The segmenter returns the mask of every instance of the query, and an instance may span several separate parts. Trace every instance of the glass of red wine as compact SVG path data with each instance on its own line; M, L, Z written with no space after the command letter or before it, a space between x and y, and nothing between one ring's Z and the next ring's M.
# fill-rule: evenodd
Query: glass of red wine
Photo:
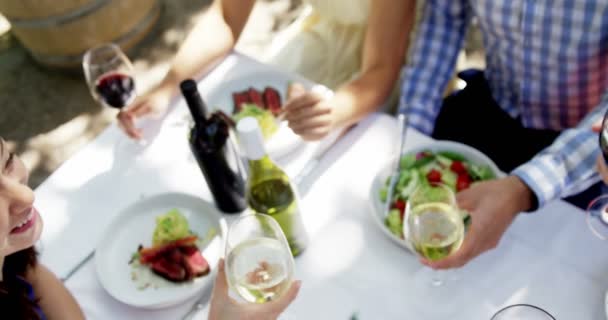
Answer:
M604 194L591 201L587 208L586 220L589 227L595 236L603 240L608 240L608 194ZM608 163L608 110L603 117L602 126L599 135L599 144L602 155L605 162Z
M135 83L133 76L133 67L129 59L122 51L119 46L112 43L108 43L90 49L85 53L82 64L87 83L93 97L103 105L108 107L120 109L132 103L136 96Z

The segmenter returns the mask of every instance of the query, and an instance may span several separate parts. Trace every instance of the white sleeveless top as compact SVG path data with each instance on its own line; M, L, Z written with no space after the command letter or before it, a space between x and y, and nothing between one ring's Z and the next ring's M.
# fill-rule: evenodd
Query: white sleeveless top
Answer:
M269 52L265 59L269 63L276 65L287 71L297 73L315 82L323 84L332 89L354 77L360 69L363 43L370 5L370 0L305 0L307 6L302 15L273 41Z

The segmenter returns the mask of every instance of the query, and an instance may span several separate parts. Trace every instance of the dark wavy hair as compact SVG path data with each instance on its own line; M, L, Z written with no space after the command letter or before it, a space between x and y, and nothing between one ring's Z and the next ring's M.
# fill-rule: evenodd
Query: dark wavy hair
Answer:
M36 301L29 300L28 289L20 278L25 278L27 271L34 267L37 263L37 254L33 246L5 257L3 269L3 281L0 282L0 309L3 315L9 315L8 319L17 319L40 320L40 316L37 311L38 306Z

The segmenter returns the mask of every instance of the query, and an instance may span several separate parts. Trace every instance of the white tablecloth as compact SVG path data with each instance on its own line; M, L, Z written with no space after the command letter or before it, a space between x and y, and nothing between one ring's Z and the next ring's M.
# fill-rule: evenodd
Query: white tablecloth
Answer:
M561 201L553 202L539 212L518 217L496 250L484 255L452 274L443 288L433 288L429 282L429 270L419 264L416 258L391 242L375 225L370 214L369 188L376 171L396 152L397 126L395 118L374 113L346 134L323 158L302 201L305 224L312 240L304 254L296 259L296 277L304 282L298 298L287 311L283 319L348 319L356 313L359 319L487 319L505 304L528 303L543 307L559 319L604 319L604 293L608 286L608 278L602 275L608 268L608 244L593 237L585 225L584 213ZM160 135L146 149L136 148L113 126L68 161L37 189L37 205L43 214L45 229L41 243L42 261L61 277L94 248L103 229L120 209L147 195L171 191L186 192L210 201L209 191L188 149L185 137L187 113L180 104L164 121ZM154 311L136 309L116 301L103 290L96 276L92 260L66 282L90 319L178 319L187 312L194 300L172 308ZM202 81L203 93L227 77L270 68L238 54L233 54ZM314 144L279 162L292 174L298 171L317 149ZM429 142L430 138L410 129L406 144L408 148Z

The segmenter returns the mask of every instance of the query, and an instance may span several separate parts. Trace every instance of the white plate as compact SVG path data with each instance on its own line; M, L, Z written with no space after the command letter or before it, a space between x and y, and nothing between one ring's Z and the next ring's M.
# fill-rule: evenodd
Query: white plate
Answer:
M268 86L272 87L280 93L282 103L286 101L287 91L290 80L282 73L265 71L267 72L254 73L231 79L223 80L205 96L205 100L210 109L215 110L220 110L227 114L232 115L234 105L232 95L235 92L240 92L249 89L251 86L261 92ZM266 142L267 151L271 157L276 158L282 157L291 152L303 144L303 140L297 135L287 126L287 122L284 121L279 124L279 128L275 134Z
M398 245L408 250L414 252L410 243L392 234L385 225L384 220L384 204L380 198L379 191L384 185L391 172L393 163L392 161L383 166L376 175L373 181L370 191L370 196L372 207L371 213L376 225L381 229L383 233ZM489 165L497 177L503 176L503 174L491 159L479 151L467 145L461 143L450 141L435 141L406 151L406 153L417 153L424 150L429 150L434 152L443 151L449 151L461 154L473 163Z
M99 280L106 291L114 298L124 303L138 308L155 309L176 305L200 293L207 285L211 286L213 282L212 276L208 275L197 279L192 282L180 284L170 283L166 287L139 289L131 278L131 267L128 263L132 255L140 243L145 247L151 246L156 217L172 209L177 209L188 219L190 228L201 237L205 237L210 228L216 228L217 236L204 248L202 253L212 269L216 266L217 262L223 251L222 230L220 223L221 217L213 205L193 196L177 193L167 193L146 198L131 205L120 212L105 231L96 249L95 260L96 269Z

